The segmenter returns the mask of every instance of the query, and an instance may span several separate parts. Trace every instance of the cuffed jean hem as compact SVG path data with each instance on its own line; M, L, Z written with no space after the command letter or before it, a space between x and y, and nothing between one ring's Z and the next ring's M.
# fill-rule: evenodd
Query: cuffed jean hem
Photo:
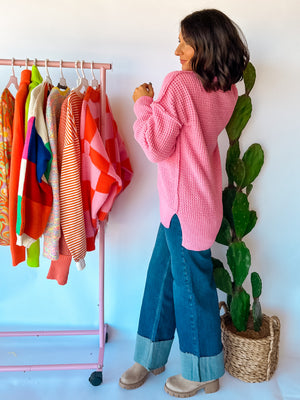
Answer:
M220 378L225 372L224 365L224 355L222 350L218 355L214 356L206 357L198 357L192 354L180 352L181 357L181 361L182 375L184 378L192 381L203 382Z
M167 363L168 358L173 341L174 340L168 340L153 342L149 339L144 337L137 334L136 343L135 348L134 361L140 364L149 370L157 369L163 366Z

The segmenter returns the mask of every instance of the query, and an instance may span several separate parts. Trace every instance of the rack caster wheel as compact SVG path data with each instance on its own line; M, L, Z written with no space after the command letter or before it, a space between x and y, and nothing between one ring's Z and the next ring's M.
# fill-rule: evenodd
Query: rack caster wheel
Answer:
M106 331L105 339L105 343L107 343L109 339L108 331L107 333Z
M103 378L102 371L96 371L92 373L89 378L89 382L94 386L98 386L101 385Z

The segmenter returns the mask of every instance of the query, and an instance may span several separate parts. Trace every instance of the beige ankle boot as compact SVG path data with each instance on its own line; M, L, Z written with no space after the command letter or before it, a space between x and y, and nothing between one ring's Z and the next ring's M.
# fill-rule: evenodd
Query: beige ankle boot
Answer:
M219 379L205 382L201 382L191 381L184 378L180 375L176 375L171 377L167 379L165 386L165 391L169 394L175 397L180 398L185 398L194 396L199 390L204 389L206 393L213 393L219 390Z
M145 368L141 365L137 363L136 362L133 366L124 372L119 381L119 384L122 388L127 389L134 389L140 387L146 380L150 372L154 374L155 375L157 375L161 373L165 370L165 366L150 371Z

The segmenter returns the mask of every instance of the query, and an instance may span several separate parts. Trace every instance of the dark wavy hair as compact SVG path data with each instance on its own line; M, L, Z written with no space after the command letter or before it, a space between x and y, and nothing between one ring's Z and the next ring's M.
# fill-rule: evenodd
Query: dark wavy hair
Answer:
M214 9L205 9L193 13L187 16L182 20L180 25L183 38L186 43L192 46L195 52L191 62L192 70L198 74L206 91L214 91L221 90L226 91L230 90L232 84L236 83L242 79L244 70L249 62L249 51L244 37L241 31L237 25L221 11Z

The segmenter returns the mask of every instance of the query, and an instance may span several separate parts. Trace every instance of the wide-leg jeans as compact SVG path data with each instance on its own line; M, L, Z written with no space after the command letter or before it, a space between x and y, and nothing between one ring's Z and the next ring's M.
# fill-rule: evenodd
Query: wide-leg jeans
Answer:
M134 356L135 361L139 363L149 370L159 368L166 364L170 352L176 328L178 333L181 361L181 373L183 377L190 380L202 382L219 378L224 374L224 360L221 339L220 319L217 294L213 276L213 268L210 249L203 251L194 251L188 250L182 246L182 235L180 223L178 218L175 214L168 229L160 224L155 245L149 266L141 309Z

